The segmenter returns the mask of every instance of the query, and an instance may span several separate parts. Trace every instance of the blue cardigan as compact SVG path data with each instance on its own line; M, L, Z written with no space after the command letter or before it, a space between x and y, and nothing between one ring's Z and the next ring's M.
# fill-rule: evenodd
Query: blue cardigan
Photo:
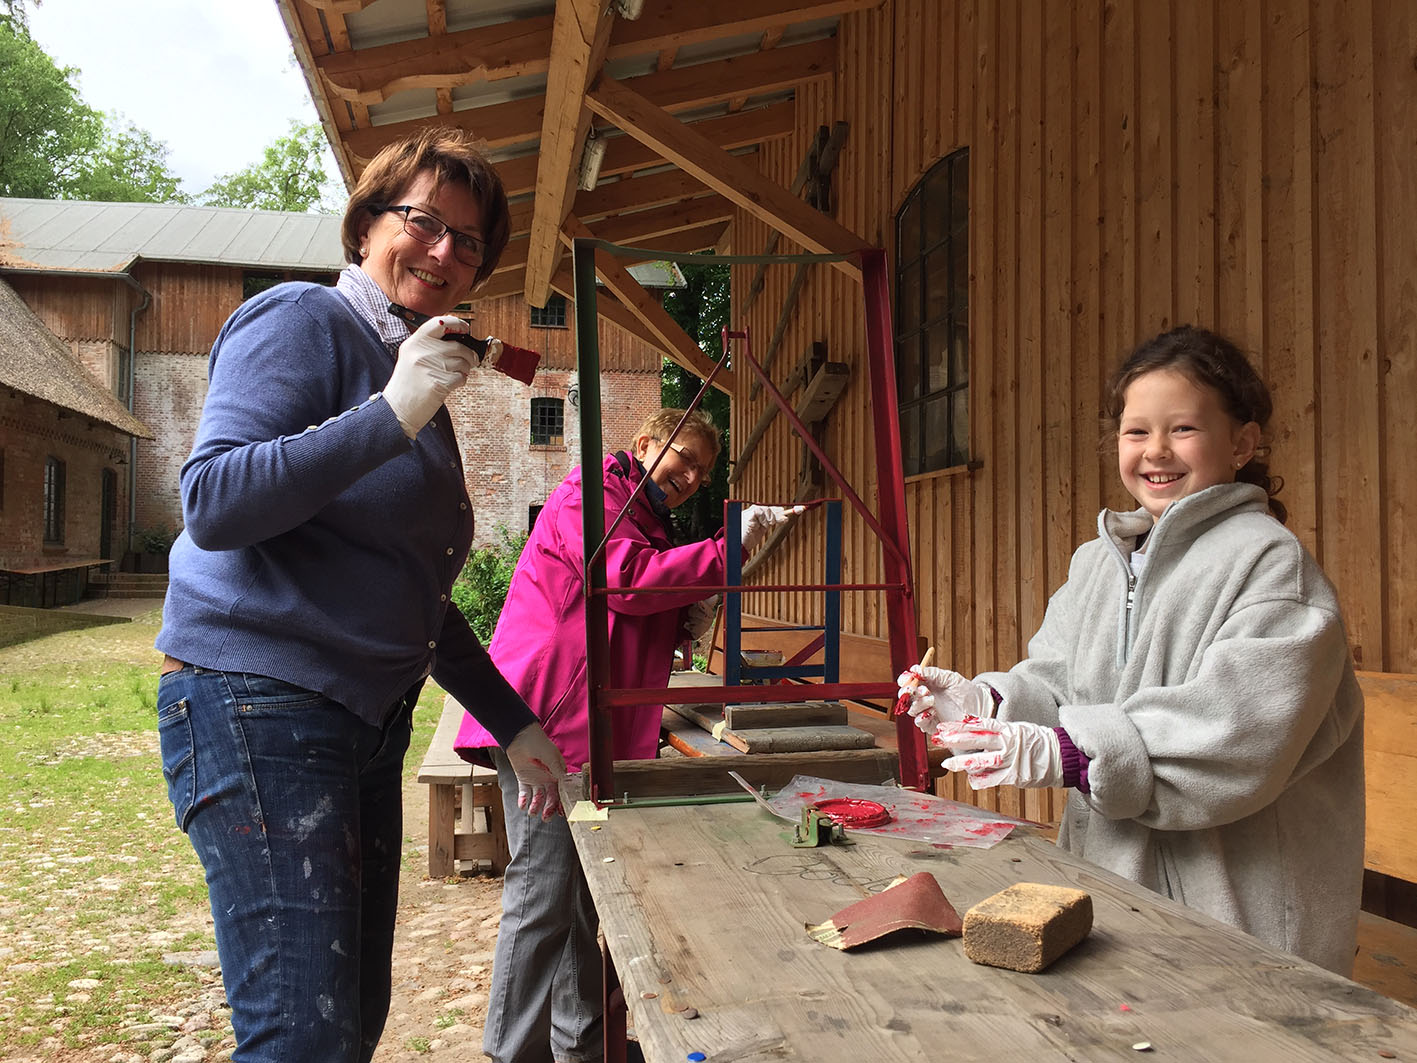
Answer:
M449 596L473 538L473 516L464 483L461 459L445 408L410 442L380 392L392 373L394 353L336 290L302 282L279 285L241 305L226 323L213 346L209 366L210 385L192 455L180 472L185 528L170 553L170 582L157 649L201 668L262 674L322 693L374 726L382 726L399 698L429 672L505 745L535 717L498 671Z

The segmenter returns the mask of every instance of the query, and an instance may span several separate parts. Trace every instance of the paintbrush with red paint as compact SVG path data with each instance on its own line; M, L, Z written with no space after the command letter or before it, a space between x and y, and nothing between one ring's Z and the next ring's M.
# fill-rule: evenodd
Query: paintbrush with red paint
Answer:
M902 685L907 689L899 695L892 712L893 717L907 713L913 689L922 681L918 675L913 676L912 680ZM917 667L927 667L932 664L934 653L934 646L929 646Z
M513 346L493 337L480 339L464 333L448 333L443 339L461 344L478 355L479 364L490 358L489 366L494 370L526 384L532 384L540 356L538 352ZM428 320L430 316L399 304L390 303L387 311L416 328Z

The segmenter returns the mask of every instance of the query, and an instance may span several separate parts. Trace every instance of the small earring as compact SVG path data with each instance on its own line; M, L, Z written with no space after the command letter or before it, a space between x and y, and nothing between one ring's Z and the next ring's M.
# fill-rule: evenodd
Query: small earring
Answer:
M368 257L368 251L367 247L361 247L359 251L361 258Z

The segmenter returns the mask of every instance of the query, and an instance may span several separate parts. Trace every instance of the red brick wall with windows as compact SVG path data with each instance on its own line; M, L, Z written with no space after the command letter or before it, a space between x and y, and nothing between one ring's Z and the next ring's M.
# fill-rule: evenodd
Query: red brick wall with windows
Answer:
M29 397L6 391L0 393L0 449L3 453L3 493L0 497L0 567L24 567L98 558L101 538L101 478L104 467L118 472L117 527L111 529L115 560L119 560L125 539L122 523L127 507L125 468L117 466L117 456L127 456L128 437L117 430ZM63 543L44 543L44 467L50 456L65 464Z

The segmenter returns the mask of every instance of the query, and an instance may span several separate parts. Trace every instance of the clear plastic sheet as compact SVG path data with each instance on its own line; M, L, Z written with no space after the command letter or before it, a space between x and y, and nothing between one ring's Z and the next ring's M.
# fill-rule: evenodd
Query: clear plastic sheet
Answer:
M881 786L839 782L815 777L798 775L774 796L759 802L776 815L793 822L800 822L803 808L825 798L843 797L874 801L884 806L892 815L891 821L879 827L860 829L851 828L852 832L905 838L941 847L989 848L1006 838L1013 829L1024 821L959 802L894 786Z

